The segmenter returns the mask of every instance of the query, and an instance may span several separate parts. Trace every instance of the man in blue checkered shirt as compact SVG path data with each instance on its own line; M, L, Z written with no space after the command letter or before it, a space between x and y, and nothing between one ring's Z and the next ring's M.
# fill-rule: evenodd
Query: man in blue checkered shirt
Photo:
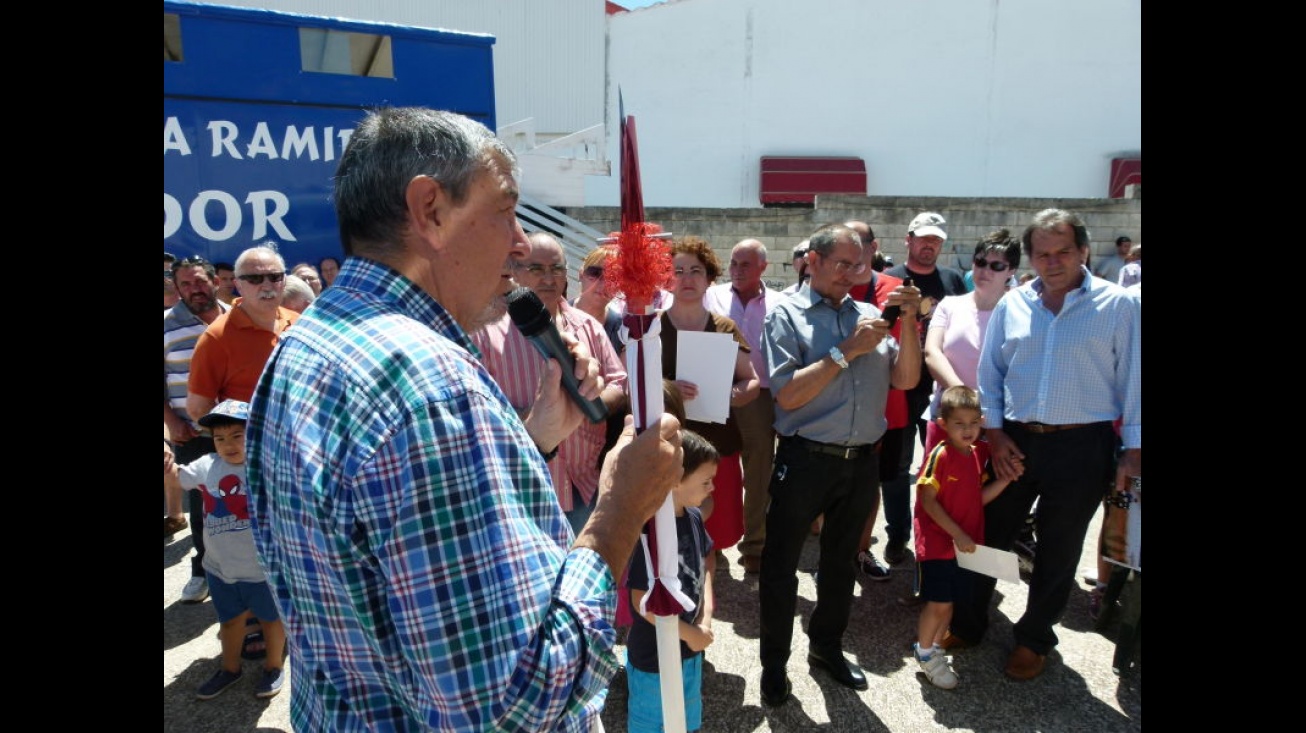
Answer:
M296 730L366 731L587 731L596 725L616 663L614 576L625 566L643 523L660 505L681 471L678 425L672 416L635 439L630 424L605 464L593 516L575 537L556 500L545 460L583 417L559 386L560 366L552 360L530 411L520 418L484 367L467 335L489 315L506 259L524 257L529 247L515 215L518 192L514 156L486 127L461 115L416 108L388 108L370 114L355 130L337 171L335 201L346 259L335 281L273 351L252 401L249 425L249 485L256 545L287 627L290 649L291 717ZM594 398L602 387L593 358L572 342L584 397Z

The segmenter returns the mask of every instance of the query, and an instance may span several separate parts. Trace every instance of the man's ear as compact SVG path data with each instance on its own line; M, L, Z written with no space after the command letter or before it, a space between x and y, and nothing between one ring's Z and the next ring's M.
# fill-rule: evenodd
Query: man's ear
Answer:
M406 190L405 198L408 211L409 226L411 233L427 242L435 249L441 249L446 245L443 235L452 207L452 203L447 188L430 176L418 175L410 181Z

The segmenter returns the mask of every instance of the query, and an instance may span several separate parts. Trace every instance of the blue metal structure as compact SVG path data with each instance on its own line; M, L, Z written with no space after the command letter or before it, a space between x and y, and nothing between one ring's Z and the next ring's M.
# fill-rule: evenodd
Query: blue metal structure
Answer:
M342 255L330 194L334 172L352 129L369 107L418 105L461 112L495 129L492 36L198 3L165 1L164 120L164 250L182 257L198 254L212 261L233 261L244 248L272 240L289 264ZM362 46L381 52L366 56L362 73L350 73L351 44L354 59Z

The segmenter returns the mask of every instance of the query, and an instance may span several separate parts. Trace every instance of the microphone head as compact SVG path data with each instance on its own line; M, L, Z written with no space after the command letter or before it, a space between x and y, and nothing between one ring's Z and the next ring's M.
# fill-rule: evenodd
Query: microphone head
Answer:
M509 315L517 328L527 337L532 337L538 334L551 323L551 318L542 301L536 293L525 287L518 287L509 293L506 297Z

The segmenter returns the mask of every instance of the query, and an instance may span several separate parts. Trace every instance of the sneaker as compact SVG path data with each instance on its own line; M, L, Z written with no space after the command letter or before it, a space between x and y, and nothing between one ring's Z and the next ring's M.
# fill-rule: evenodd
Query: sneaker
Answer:
M916 657L921 671L933 685L942 689L954 689L958 683L958 676L949 663L947 658L936 646L928 658L922 659L917 653Z
M870 580L877 581L886 581L890 579L890 569L882 563L869 550L865 550L858 553L857 558L857 563L862 571Z
M270 698L275 696L281 691L284 681L284 670L280 668L275 669L264 669L262 676L255 689L255 695L259 698Z
M180 600L184 603L192 604L204 601L209 595L209 590L206 578L202 577L192 577L184 586Z
M907 550L905 542L890 542L884 550L885 561L890 565L899 565L907 559Z
M197 700L209 700L219 695L243 676L241 672L232 673L220 668L211 678L197 689Z

